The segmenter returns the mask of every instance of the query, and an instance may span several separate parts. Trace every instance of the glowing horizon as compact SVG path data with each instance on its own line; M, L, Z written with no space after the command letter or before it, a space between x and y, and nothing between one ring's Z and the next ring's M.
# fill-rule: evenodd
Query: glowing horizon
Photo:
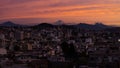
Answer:
M0 0L0 22L7 21L12 21L17 23L28 24L32 23L47 22L55 22L57 20L63 20L63 21L72 23L72 22L76 23L85 22L89 24L92 24L96 22L103 22L104 24L111 25L120 25L120 20L119 18L120 14L120 10L119 5L120 7L120 1L118 0L97 0L93 1L89 0L63 0L65 1L59 0L26 0Z

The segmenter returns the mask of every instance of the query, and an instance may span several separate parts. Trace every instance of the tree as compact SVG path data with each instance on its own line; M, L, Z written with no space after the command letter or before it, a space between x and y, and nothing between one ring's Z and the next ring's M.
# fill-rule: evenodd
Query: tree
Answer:
M76 53L75 48L73 44L71 44L73 43L69 44L66 42L62 42L61 47L64 54L65 58L77 58L77 51Z
M21 48L17 45L15 45L13 49L15 50L13 51L19 51L20 49Z

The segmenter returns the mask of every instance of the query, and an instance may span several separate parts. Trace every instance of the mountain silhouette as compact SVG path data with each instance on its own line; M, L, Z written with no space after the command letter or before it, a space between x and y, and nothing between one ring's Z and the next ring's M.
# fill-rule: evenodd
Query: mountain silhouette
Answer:
M61 26L59 27L70 28L78 28L82 29L95 30L100 30L108 28L111 28L111 26L105 25L101 23L89 24L83 23L72 25L68 25L64 24L60 25L45 23L43 23L33 26L35 28L45 28L50 27L48 28L56 27ZM61 21L60 20L60 22L61 22Z
M10 21L6 21L8 22L1 23L0 26L7 27L15 27L22 26L20 27L25 26L25 25L16 24Z
M80 28L84 29L97 30L106 29L107 28L111 28L111 26L108 26L101 23L96 23L92 25L92 24L81 23L74 26Z
M47 23L43 23L39 24L31 27L34 28L45 28L49 27L50 28L54 27L54 25Z
M61 20L56 21L54 24L57 25L63 25L65 23Z
M102 28L106 28L111 27L106 25L105 25L101 23L95 23L94 26L97 27Z
M50 27L48 28L58 27L71 28L78 28L82 29L95 30L101 30L111 28L112 26L105 25L101 23L98 22L94 24L90 24L82 23L71 25L63 24L63 21L59 20L57 22L53 24L47 23L43 23L36 25L30 27L35 28L45 28ZM28 27L25 25L16 24L10 21L6 21L8 22L5 22L1 24L0 25L1 26L5 27L3 26L8 27L20 27L18 26L23 27Z

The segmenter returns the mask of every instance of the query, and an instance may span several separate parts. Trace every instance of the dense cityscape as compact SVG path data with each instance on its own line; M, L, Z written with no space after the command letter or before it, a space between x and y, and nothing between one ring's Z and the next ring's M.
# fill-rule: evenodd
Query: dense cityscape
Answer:
M29 26L25 27L17 26L18 27L8 26L10 27L2 26L0 28L0 68L120 68L120 32L119 28L115 27L101 29L96 30L90 29L85 29L76 27L69 25L54 25L45 23L34 26Z
M120 17L120 0L0 0L0 68L120 68Z

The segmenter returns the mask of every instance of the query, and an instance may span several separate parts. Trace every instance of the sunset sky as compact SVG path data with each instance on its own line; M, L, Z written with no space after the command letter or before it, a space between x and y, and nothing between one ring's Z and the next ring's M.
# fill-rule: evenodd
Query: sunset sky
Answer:
M67 23L76 23L85 22L91 24L95 23L96 22L103 22L104 24L111 25L120 25L120 0L0 0L0 22L11 21L12 21L19 24L35 24L43 22L54 22L58 20L62 20Z

